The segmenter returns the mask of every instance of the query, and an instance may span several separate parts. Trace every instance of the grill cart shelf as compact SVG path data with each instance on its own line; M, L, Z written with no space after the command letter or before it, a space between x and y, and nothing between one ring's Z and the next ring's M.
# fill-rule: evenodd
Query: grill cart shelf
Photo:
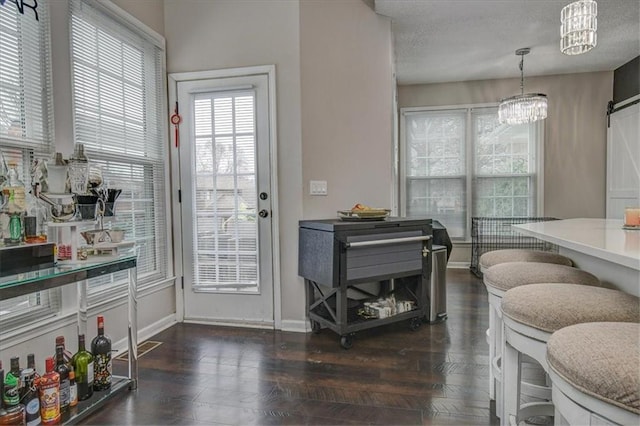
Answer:
M432 226L431 219L388 218L384 220L344 221L337 219L299 221L299 275L305 279L307 311L313 332L318 332L323 328L328 328L339 334L342 347L348 350L352 345L352 338L355 332L408 319L412 330L418 329L423 319L429 319L428 291L431 271ZM400 305L403 301L408 308L402 308L390 315L373 318L363 312L365 302L374 302L381 298L389 299L392 295ZM381 287L378 294L372 294L366 288L372 285ZM350 294L360 296L352 299Z

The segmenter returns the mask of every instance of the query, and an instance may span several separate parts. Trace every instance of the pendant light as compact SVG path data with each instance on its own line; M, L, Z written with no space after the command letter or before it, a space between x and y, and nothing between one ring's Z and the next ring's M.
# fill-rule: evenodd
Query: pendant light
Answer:
M521 57L519 66L521 73L521 94L501 100L498 111L499 117L499 123L504 124L515 125L533 122L547 118L547 97L545 94L533 93L524 94L524 56L530 52L529 47L516 50L515 54Z
M561 12L561 39L560 46L562 53L569 55L576 55L588 52L597 45L597 4L595 0L581 0L572 3L564 7Z

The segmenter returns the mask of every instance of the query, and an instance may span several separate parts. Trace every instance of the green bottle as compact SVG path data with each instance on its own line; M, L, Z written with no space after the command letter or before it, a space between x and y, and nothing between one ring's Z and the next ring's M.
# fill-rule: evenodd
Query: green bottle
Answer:
M10 218L9 225L10 241L13 243L17 243L22 241L22 229L21 218L19 214L12 214Z
M92 354L85 349L85 334L78 335L78 352L72 356L72 363L75 373L75 378L77 386L78 398L80 400L84 400L90 398L93 393L94 369L94 358Z
M4 389L2 397L5 407L7 408L18 405L20 401L20 392L19 383L20 376L19 361L19 357L11 357L11 371L8 372L4 380Z

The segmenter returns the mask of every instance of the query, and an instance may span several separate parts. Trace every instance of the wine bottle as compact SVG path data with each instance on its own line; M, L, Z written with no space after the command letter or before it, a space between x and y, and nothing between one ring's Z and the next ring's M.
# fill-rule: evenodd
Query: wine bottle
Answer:
M66 350L65 343L65 337L63 336L57 336L55 340L55 347L61 346L63 347L65 364L66 362L71 368L72 362L72 358L73 354L70 351ZM53 356L54 360L56 359L56 354L55 350L52 356Z
M66 413L68 411L70 402L70 384L69 375L70 367L65 363L64 358L64 350L63 346L58 346L56 349L56 361L55 370L60 376L60 391L59 395L60 401L60 410L62 414Z
M27 426L35 426L41 423L40 403L39 400L38 389L36 379L36 371L32 368L27 368L22 371L22 377L21 378L24 384L25 390L23 398L22 396L22 401L25 407L25 420Z
M98 391L110 389L112 378L112 359L111 340L108 336L104 334L104 317L100 315L97 318L97 336L91 341L91 352L94 356L95 368L95 373L93 386L94 390Z
M85 334L78 335L78 352L72 356L72 363L75 373L75 377L78 390L78 400L84 400L90 398L93 393L94 369L94 358L92 354L85 349Z
M45 359L46 373L41 376L39 383L39 390L41 417L42 424L46 425L59 423L61 418L59 393L60 389L60 377L58 373L54 371L55 362L51 356Z

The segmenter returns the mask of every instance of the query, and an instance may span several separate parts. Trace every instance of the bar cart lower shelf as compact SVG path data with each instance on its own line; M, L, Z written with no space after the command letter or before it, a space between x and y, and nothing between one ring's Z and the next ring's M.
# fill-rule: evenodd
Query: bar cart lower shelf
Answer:
M137 379L138 375L137 358L137 253L136 247L126 252L120 252L116 257L112 257L107 260L90 260L65 264L59 264L52 267L35 270L13 275L0 276L0 301L76 283L78 294L78 313L77 317L78 327L81 334L86 334L87 308L87 280L93 278L124 270L128 270L128 326L127 331L128 353L128 376L113 376L111 388L105 391L94 392L91 398L80 402L67 413L62 415L62 424L75 424L79 422L85 417L99 409L106 401L121 391L127 389L133 390L137 389Z
M402 321L408 321L409 330L415 331L419 329L428 314L425 310L425 305L418 296L422 291L418 277L416 277L416 287L417 293L407 288L399 288L400 292L404 293L403 299L409 299L414 307L408 311L393 313L383 318L376 318L363 316L363 309L367 301L375 302L376 298L368 299L364 301L355 300L347 298L347 305L346 316L344 319L335 308L335 297L340 297L339 288L327 291L316 282L306 279L308 302L308 314L312 332L316 334L321 332L324 327L340 334L340 345L345 349L351 349L356 332L368 329Z
M61 421L62 424L75 424L84 418L100 409L100 408L105 402L124 390L131 389L131 381L128 377L118 376L112 376L112 384L110 389L105 391L95 391L91 397L83 401L79 401L75 407L71 407L67 413L62 414Z

